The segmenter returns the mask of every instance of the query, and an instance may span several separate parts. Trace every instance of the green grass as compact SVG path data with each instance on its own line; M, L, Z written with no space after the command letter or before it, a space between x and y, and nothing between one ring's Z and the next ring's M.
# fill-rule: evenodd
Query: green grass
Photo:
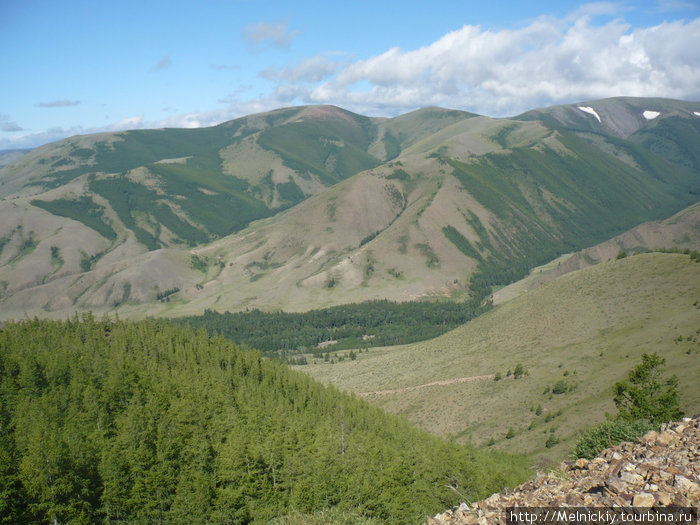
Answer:
M686 255L653 253L630 257L567 274L517 297L457 329L428 342L376 349L358 355L357 360L331 364L310 362L301 369L315 377L357 394L390 389L406 389L394 393L365 395L366 399L391 412L403 414L421 427L441 435L468 439L485 446L493 437L494 447L558 460L566 457L581 431L605 419L605 412L613 412L612 389L615 382L625 378L643 353L657 352L666 359L668 374L676 374L680 381L681 405L688 415L700 412L700 387L696 380L700 372L700 267ZM499 381L484 379L406 390L426 383L498 373L504 378ZM518 379L504 377L521 362L527 373ZM558 395L550 391L560 380L570 388ZM506 441L505 436L511 426L516 434ZM551 434L559 443L548 440Z

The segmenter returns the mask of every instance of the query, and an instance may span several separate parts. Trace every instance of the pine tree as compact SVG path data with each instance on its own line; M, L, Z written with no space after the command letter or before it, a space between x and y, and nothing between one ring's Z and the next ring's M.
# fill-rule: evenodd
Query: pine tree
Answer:
M616 383L614 389L614 400L619 412L619 417L627 421L646 420L653 424L658 424L680 418L683 414L679 407L678 379L674 376L664 381L661 376L666 361L655 353L642 355L642 363L629 372L628 380Z

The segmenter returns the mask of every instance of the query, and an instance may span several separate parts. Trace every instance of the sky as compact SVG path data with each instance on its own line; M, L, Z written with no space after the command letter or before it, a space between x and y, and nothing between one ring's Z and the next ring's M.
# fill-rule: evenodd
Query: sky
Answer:
M0 150L34 147L77 134L143 128L210 126L245 115L283 107L311 104L332 104L369 116L394 116L422 107L435 105L497 117L513 116L533 108L617 96L645 96L700 100L700 3L696 0L661 0L582 3L568 0L530 1L427 1L365 0L325 2L266 0L203 0L186 2L175 0L0 0Z

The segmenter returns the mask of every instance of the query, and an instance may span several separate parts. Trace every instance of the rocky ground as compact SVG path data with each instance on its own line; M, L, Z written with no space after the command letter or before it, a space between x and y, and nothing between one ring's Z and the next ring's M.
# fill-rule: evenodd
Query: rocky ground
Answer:
M506 520L508 507L549 508L559 509L574 508L648 508L659 509L674 506L699 508L700 502L700 416L661 426L660 432L650 432L634 443L626 442L607 449L593 460L580 459L575 462L562 463L559 470L545 474L539 472L535 479L471 505L463 504L427 520L427 525L500 524L515 523ZM550 523L579 523L576 521L546 521Z

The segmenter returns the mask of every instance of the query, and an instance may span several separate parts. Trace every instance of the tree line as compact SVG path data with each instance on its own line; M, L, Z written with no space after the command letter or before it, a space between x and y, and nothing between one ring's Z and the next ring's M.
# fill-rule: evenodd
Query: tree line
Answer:
M263 312L257 309L243 312L218 312L208 309L201 315L178 318L178 322L186 323L196 328L204 327L210 335L219 334L239 344L258 349L269 355L280 353L287 354L314 349L320 343L328 341L338 341L326 350L333 350L402 344L433 338L471 320L489 307L479 299L460 302L443 301L439 302L409 302L399 303L386 300L377 300L337 306L298 313L280 312Z

